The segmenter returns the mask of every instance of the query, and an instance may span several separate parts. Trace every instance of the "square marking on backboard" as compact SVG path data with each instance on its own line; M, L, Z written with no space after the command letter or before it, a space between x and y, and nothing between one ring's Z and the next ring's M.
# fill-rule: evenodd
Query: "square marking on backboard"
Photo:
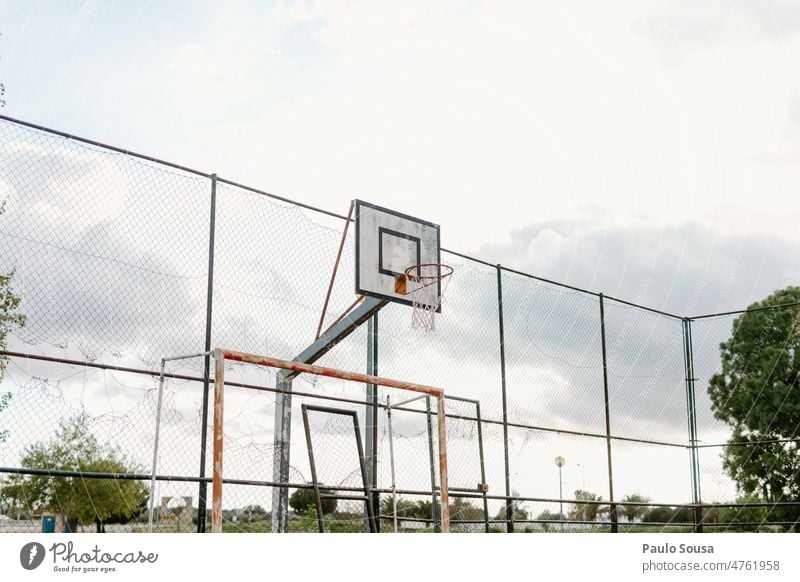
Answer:
M420 238L412 235L391 230L379 226L379 273L396 277L403 274L409 266L420 264Z

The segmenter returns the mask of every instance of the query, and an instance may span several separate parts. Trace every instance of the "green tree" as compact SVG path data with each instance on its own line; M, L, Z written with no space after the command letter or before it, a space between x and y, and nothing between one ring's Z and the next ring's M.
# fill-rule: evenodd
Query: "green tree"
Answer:
M670 523L675 521L675 507L659 506L652 506L647 508L642 517L642 521L649 523Z
M529 513L521 500L512 498L519 494L515 491L512 491L512 497L511 503L513 520L518 521L527 520L529 516ZM507 520L507 511L505 503L500 509L494 519L499 520Z
M0 394L0 414L6 409L11 398L11 393L6 393L4 394ZM3 443L7 439L9 432L8 430L0 430L0 443ZM2 377L2 373L0 370L0 380Z
M290 496L289 503L290 507L298 514L304 514L310 509L315 509L315 500L314 491L311 487L306 489L298 489ZM321 502L323 515L331 514L335 512L337 507L337 499L326 497L322 497ZM331 494L332 490L324 489L320 484L320 494Z
M135 470L116 449L102 446L88 428L84 417L79 416L61 422L53 440L34 444L27 448L21 460L22 467L33 469L44 469L75 472L82 475L71 477L43 475L14 475L3 489L2 496L6 502L29 513L52 513L61 516L71 531L75 531L77 524L95 524L98 533L104 532L106 523L124 523L142 513L146 506L148 498L147 489L143 482L133 480L92 478L91 473L129 473Z
M732 436L723 452L723 466L745 497L759 497L770 502L785 501L800 501L800 447L797 439L800 434L800 307L774 307L800 302L800 287L787 287L750 306L749 310L734 320L732 337L720 345L721 371L710 378L708 390L715 416L733 427ZM800 509L788 507L776 509L775 516L785 520L796 520L800 515Z
M482 521L484 518L484 513L482 508L477 507L463 498L457 497L450 503L449 509L450 519L454 521L460 520L473 521Z
M642 517L648 509L648 507L644 505L633 505L640 503L646 503L650 501L650 499L638 494L625 495L619 507L621 512L626 518L628 522L632 522Z
M5 350L7 337L14 328L24 326L27 318L19 312L20 297L13 292L11 285L13 270L6 274L0 273L0 350ZM11 398L11 393L0 394L0 412L6 409ZM0 379L1 381L7 364L7 357L0 356ZM0 428L0 444L8 438L8 431ZM5 212L5 200L0 205L0 216Z
M421 502L416 502L406 499L397 499L397 514L398 518L416 518L431 519L430 502L427 505L427 514L424 514L424 507L420 505ZM389 516L393 515L394 507L391 496L387 496L381 502L381 514L385 516Z
M601 515L609 513L610 509L607 505L602 505L603 497L590 492L581 490L575 490L575 500L587 502L588 503L577 503L573 504L570 510L569 517L571 520L592 522L597 520Z
M564 516L559 513L555 512L546 509L537 516L537 520L545 522L540 525L545 532L550 531L553 526L552 523L547 522L559 522L564 520Z
M433 519L433 506L432 501L419 500L414 504L414 508L410 516L415 517L423 519Z
M269 514L261 505L255 504L250 504L235 512L240 521L252 522L265 520L268 518Z
M767 521L770 508L762 506L752 507L748 506L740 507L726 507L720 512L719 525L733 524L726 527L735 531L756 531ZM742 504L763 502L763 500L753 496L741 497L735 501Z

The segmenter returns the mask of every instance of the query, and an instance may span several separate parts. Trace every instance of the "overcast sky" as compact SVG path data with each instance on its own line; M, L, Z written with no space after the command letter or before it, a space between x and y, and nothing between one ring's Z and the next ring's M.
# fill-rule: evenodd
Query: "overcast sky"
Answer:
M441 224L442 246L532 273L686 315L741 308L781 287L800 282L800 202L800 5L784 0L560 2L368 2L324 1L160 2L0 0L0 80L7 86L3 114L192 167L342 214L355 197ZM104 236L87 213L59 214L80 235ZM202 267L180 263L181 275L198 280L198 306L203 300ZM115 213L113 191L103 191L94 214ZM53 294L61 297L81 282L55 276ZM125 321L125 313L109 301L108 312ZM682 422L677 411L667 418L676 426ZM135 304L114 292L119 303Z
M782 0L610 2L265 2L40 2L2 1L0 77L7 87L5 114L182 163L343 214L354 196L442 224L443 246L623 296L639 292L647 260L660 276L686 281L697 276L695 263L706 267L710 292L723 290L714 267L738 257L769 267L748 274L751 287L722 305L735 308L797 278L797 186L800 175L800 5ZM645 298L669 306L668 284ZM658 253L675 251L669 261Z

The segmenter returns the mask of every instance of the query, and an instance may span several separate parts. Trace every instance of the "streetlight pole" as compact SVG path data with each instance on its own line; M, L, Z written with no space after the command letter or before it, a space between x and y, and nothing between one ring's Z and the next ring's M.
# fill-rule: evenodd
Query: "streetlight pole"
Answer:
M562 473L562 469L565 464L565 459L561 456L557 456L555 459L555 463L558 468L559 472L559 491L560 511L559 518L561 522L561 529L563 532L564 526L563 500Z

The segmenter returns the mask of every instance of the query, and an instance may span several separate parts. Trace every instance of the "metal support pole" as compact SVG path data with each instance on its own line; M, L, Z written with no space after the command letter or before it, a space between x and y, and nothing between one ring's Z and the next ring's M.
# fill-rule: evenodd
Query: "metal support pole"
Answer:
M482 427L482 423L480 402L476 400L475 402L476 408L476 416L478 431L478 436L479 454L481 478L481 488L483 496L484 529L486 534L490 532L490 527L487 496L488 490L486 481L485 462Z
M215 350L215 373L213 447L213 472L212 495L212 533L222 533L222 522L223 454L224 397L224 372L225 360L221 350Z
M440 486L442 533L450 533L450 528L449 488L448 479L447 456L446 421L446 404L444 395L441 392L437 397L438 442Z
M695 376L693 362L693 347L691 325L691 319L684 319L682 323L683 333L686 380L687 420L690 445L690 474L694 520L694 532L699 533L703 532L702 517L702 511L697 430L696 411Z
M614 499L613 482L612 451L610 421L610 415L609 392L607 368L607 357L604 308L604 295L599 293L602 355L604 395L605 424L607 451L608 478L611 533L618 533L618 523L617 508Z
M503 435L504 453L504 466L505 484L507 532L514 533L513 503L511 496L509 453L508 418L506 375L504 333L503 305L502 286L502 268L500 264L496 265L497 273L497 282L498 302L501 376L502 406Z
M274 437L273 482L282 484L272 489L272 511L271 515L272 527L272 532L279 533L288 533L288 488L282 485L289 483L289 473L291 430L292 392L292 380L284 377L280 372L276 377L276 399L274 423Z
M389 437L390 461L391 480L393 528L394 533L398 533L397 507L396 492L396 481L394 456L393 439L392 416L392 412L389 394L386 397L387 422Z
M163 392L165 368L166 361L162 358L161 362L156 417L156 423L154 437L154 446L151 481L150 486L148 509L148 532L153 533L154 506L156 475L157 471L160 423L163 398Z
M560 509L559 518L561 522L561 529L563 532L564 526L563 500L563 489L562 470L562 466L558 465L559 473L559 501Z
M322 332L322 328L326 314L331 294L337 273L339 264L346 239L348 230L350 224L355 203L355 201L351 201L350 207L343 231L333 270L324 302L316 335L315 340L319 339Z
M434 532L441 533L441 518L438 500L436 493L435 460L434 453L434 442L430 396L425 396L428 438L431 486L432 508L432 517L434 525Z
M273 490L272 499L272 532L288 532L288 487L284 485L289 483L291 430L292 384L293 378L297 376L297 371L283 369L277 374L276 385L277 392L275 409L274 438L273 481L282 484ZM345 317L341 318L327 330L313 343L294 358L294 362L301 364L309 364L316 361L361 325L366 322L380 309L388 303L385 299L367 298Z
M377 489L377 468L378 454L377 450L378 432L378 390L375 384L365 384L367 401L365 419L365 462L367 474L367 481L372 490ZM376 313L367 321L367 375L378 376L378 314ZM367 518L367 504L365 503L364 510L365 518L363 526L364 533L370 531L370 524ZM372 503L374 508L380 508L378 495L370 492L373 496Z
M206 474L207 437L208 433L208 417L210 382L210 362L213 304L214 269L217 175L211 174L211 191L209 229L208 265L205 342L204 351L210 353L204 357L203 392L201 420L200 464L199 475L200 479L198 495L198 512L197 533L203 533L206 529L207 483L204 479Z
M302 405L302 410L303 420L309 458L316 510L318 526L318 531L325 534L324 515L321 500L321 493L316 471L316 465L314 461L313 446L310 431L310 424L308 418L308 409L306 405Z

